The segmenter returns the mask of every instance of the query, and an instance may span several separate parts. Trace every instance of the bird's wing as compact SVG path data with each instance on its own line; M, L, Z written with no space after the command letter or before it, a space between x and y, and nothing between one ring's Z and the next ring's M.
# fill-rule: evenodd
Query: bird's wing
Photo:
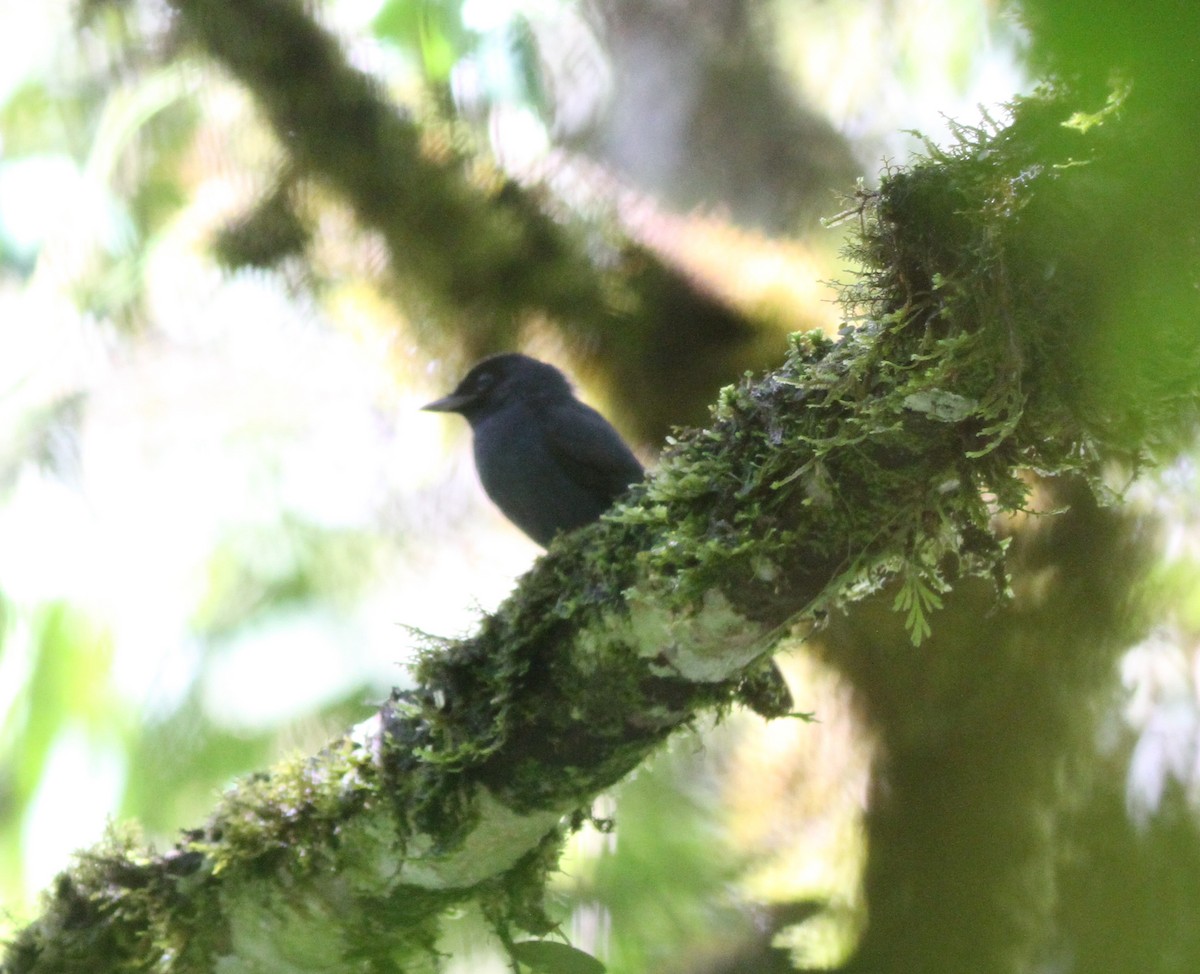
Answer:
M645 475L640 463L616 431L601 414L585 404L573 399L569 401L550 403L542 414L546 442L552 454L576 482L610 501Z

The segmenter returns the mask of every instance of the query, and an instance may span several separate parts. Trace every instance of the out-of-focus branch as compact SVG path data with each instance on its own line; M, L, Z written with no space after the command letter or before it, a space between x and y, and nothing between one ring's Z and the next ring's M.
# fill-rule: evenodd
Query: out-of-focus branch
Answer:
M348 63L337 41L296 0L170 0L183 33L252 92L288 154L293 171L330 185L348 202L363 225L380 232L405 286L435 308L440 322L452 325L467 359L513 345L516 331L526 320L548 321L603 361L619 386L636 385L644 390L637 411L616 406L641 437L657 441L669 426L689 418L699 420L716 387L747 368L767 365L782 350L779 330L740 313L695 279L642 244L623 239L615 226L604 244L547 214L564 209L542 189L526 187L491 171L461 150L461 139L440 122L411 118L388 101L372 79Z
M350 65L337 41L294 0L173 0L183 32L251 91L298 169L331 185L348 201L364 225L381 232L398 267L444 308L500 317L534 309L565 317L604 303L596 273L574 240L540 212L526 194L501 180L474 182L466 176L466 160L447 135L419 124L392 105L370 77Z

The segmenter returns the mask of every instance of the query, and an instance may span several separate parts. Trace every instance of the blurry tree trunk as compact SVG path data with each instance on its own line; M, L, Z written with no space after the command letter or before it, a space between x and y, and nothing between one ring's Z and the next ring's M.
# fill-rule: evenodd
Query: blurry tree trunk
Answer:
M1087 838L1067 841L1072 814L1091 800L1099 720L1106 716L1115 691L1116 656L1140 635L1141 620L1133 597L1148 565L1149 539L1136 516L1099 508L1079 482L1041 485L1042 502L1064 513L1024 519L1015 532L1009 563L1015 591L1012 603L998 606L990 583L959 585L938 614L931 639L918 649L910 645L889 598L834 619L819 640L825 654L848 675L877 748L867 819L867 927L850 969L865 972L1029 971L1076 946L1065 940L1058 919L1061 869L1086 846Z
M700 0L664 4L655 0L602 0L591 5L601 25L601 38L611 61L612 81L604 104L592 112L592 125L571 134L569 141L682 212L714 205L728 210L732 221L779 235L794 235L835 211L832 189L851 186L859 171L846 140L823 116L797 103L797 96L768 57L764 4L756 0Z

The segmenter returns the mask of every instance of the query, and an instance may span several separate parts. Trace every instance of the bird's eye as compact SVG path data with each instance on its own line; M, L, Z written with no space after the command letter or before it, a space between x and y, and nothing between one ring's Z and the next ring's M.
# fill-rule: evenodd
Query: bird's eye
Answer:
M491 373L485 372L477 376L475 384L477 392L484 392L493 386L495 381L495 376Z

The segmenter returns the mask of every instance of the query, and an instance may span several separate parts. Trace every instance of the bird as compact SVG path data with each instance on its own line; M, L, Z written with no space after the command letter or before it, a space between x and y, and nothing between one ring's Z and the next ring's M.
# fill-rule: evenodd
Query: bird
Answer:
M427 411L456 413L464 417L472 428L475 465L484 490L506 517L536 543L546 548L557 533L569 532L596 520L634 483L644 478L644 467L611 424L594 409L577 399L566 376L552 365L519 353L506 353L487 358L474 365L450 394L420 408Z

